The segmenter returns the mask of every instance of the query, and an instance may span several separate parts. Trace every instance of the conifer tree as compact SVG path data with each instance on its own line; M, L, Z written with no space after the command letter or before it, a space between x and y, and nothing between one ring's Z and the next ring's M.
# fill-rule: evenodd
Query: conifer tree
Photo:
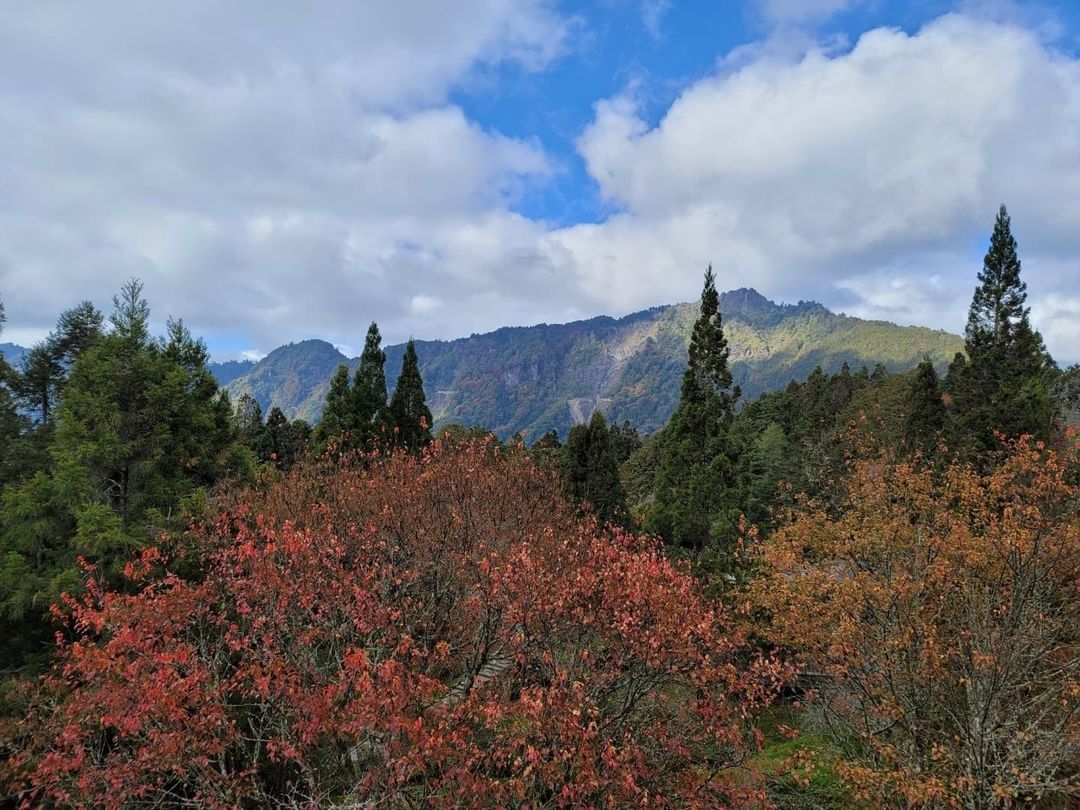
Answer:
M404 353L402 366L389 407L391 417L393 421L394 440L397 445L414 452L431 442L432 415L427 405L414 342L410 338Z
M364 447L380 440L384 427L388 427L387 392L385 373L386 354L381 347L381 336L376 323L372 322L366 335L365 344L353 382L352 403L352 416L356 442Z
M41 425L48 425L61 389L67 377L68 369L78 356L97 342L102 334L103 315L89 302L85 301L79 305L62 313L58 321L57 329L33 347L22 360L20 372L14 379L14 387L17 395L28 408L36 413L37 422Z
M67 347L52 356L71 362L55 408L53 429L38 432L48 438L41 463L4 489L0 530L0 639L13 632L23 639L15 645L24 657L52 635L45 614L62 591L78 595L85 582L78 556L98 566L95 578L117 584L119 571L139 547L157 538L160 532L185 525L225 466L234 431L229 405L206 366L206 348L178 321L170 321L166 339L152 339L149 330L149 308L139 282L132 280L115 299L110 333L99 334L100 319L92 308L81 310L78 329L65 330L63 317L55 337Z
M1053 408L1046 392L1047 377L1054 365L1046 351L1039 333L1032 328L1026 303L1026 284L1020 278L1021 266L1006 207L1001 205L969 312L965 335L966 359L957 359L950 368L945 387L953 401L950 423L951 444L963 451L976 454L997 447L995 431L1010 437L1028 434L1047 439L1052 428Z
M348 367L342 362L331 379L326 404L318 427L317 438L324 441L341 437L350 431L353 427L352 392L350 388Z
M557 430L551 429L542 436L531 446L530 451L540 466L550 468L560 467L563 446L559 438Z
M589 503L600 521L622 523L627 517L626 499L619 477L619 465L610 430L602 413L596 411L587 425L577 425L571 429L566 444L562 449L561 469L570 495L577 500Z
M946 412L938 377L932 362L928 356L917 366L911 385L908 397L908 412L905 425L905 435L910 448L927 454L933 452L939 442L945 423Z
M0 486L7 482L11 474L12 448L18 439L24 425L24 420L17 411L13 386L16 380L16 374L0 353ZM0 301L0 334L2 334L6 318L2 301Z
M82 353L96 344L103 334L103 314L89 301L83 301L78 305L63 312L58 320L57 328L50 338L55 357L66 366L70 366Z
M270 411L260 437L258 455L260 461L271 463L279 469L287 470L302 457L309 437L306 423L299 420L290 423L282 410L275 405Z
M655 498L648 522L649 528L671 543L693 550L701 550L718 541L723 542L733 539L737 514L737 499L734 486L734 448L729 434L739 390L733 383L728 364L729 349L723 329L712 266L706 270L699 317L694 326L678 406L669 424L663 432Z
M49 423L64 374L64 370L47 340L34 345L22 359L20 371L16 379L16 389L19 399L29 408L33 410L40 424L45 425Z

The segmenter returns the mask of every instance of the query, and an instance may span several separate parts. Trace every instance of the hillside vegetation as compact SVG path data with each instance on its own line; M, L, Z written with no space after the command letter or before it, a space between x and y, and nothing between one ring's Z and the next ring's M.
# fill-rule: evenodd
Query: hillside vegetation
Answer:
M651 308L619 319L600 317L566 324L513 327L450 341L415 341L435 424L484 425L502 439L520 430L530 442L552 429L565 436L572 425L587 421L594 410L602 410L611 422L631 421L645 435L659 430L674 412L691 329L698 310L697 302ZM834 373L846 362L853 369L881 364L890 370L907 370L928 354L940 369L962 348L962 339L947 332L838 315L813 302L777 305L750 288L722 293L719 302L731 348L731 372L746 401L805 377L817 366ZM325 402L331 376L342 361L354 371L359 359L347 359L328 342L310 340L281 347L226 384L234 398L249 393L265 410L279 406L288 417L317 422ZM389 385L400 367L404 345L386 347Z

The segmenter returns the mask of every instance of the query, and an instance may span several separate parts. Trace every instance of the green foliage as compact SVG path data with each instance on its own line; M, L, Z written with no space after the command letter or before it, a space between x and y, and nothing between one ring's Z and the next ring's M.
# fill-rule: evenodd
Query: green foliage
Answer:
M619 477L619 457L612 433L618 434L620 429L616 426L609 428L602 414L595 411L587 425L578 425L571 429L566 444L561 448L560 468L570 496L576 500L590 505L601 522L626 524L628 517L625 495Z
M352 395L353 429L357 443L361 446L370 446L382 441L390 426L390 417L387 404L387 387L385 373L386 354L381 347L381 337L376 323L372 322L366 335L365 344L354 378Z
M952 400L949 423L950 445L961 452L976 455L999 447L996 432L1011 438L1027 434L1047 440L1053 428L1054 409L1047 392L1054 365L1046 351L1039 333L1032 328L1026 303L1026 285L1020 278L1021 265L1007 210L1001 205L969 312L965 335L966 358L958 357L950 367L944 386Z
M323 442L340 437L350 431L353 425L353 396L350 388L348 367L342 362L338 367L330 382L330 386L325 407L316 432L316 437Z
M234 425L238 433L249 445L255 442L260 435L264 427L262 409L259 403L252 395L244 393L237 400L234 412Z
M737 385L733 387L728 361L730 351L724 334L712 269L706 271L699 317L693 328L678 408L662 434L655 498L649 514L647 527L673 545L696 551L732 541L737 521L737 502L733 497L735 486L735 451L730 435L735 403L741 393Z
M0 544L0 629L19 639L14 660L31 660L35 645L47 638L46 613L62 592L79 593L84 575L77 560L80 555L97 568L97 576L115 584L132 551L153 541L159 533L184 526L208 487L214 484L236 460L230 451L235 434L231 406L207 368L207 349L178 321L169 321L167 337L157 341L149 333L149 309L137 281L131 281L115 299L110 332L99 334L100 318L89 304L64 313L57 331L45 344L64 373L50 424L41 424L18 439L23 458L33 463L13 472L3 495Z
M909 447L925 454L932 453L940 441L945 424L946 413L938 377L930 358L926 358L915 370L910 389L908 413L905 426L905 435Z
M427 404L414 342L409 340L403 358L401 371L398 377L389 409L393 424L394 443L412 451L418 450L430 443L432 439L431 429L433 422L432 416Z
M311 438L311 428L304 420L289 421L280 408L273 407L256 444L257 456L260 461L272 464L279 469L288 470L303 457Z

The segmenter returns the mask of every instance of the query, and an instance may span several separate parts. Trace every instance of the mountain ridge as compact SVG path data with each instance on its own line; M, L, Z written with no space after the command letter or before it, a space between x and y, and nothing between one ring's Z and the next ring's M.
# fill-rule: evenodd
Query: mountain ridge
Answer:
M429 401L436 423L481 424L503 438L521 430L530 441L552 428L564 436L570 427L600 409L612 420L627 420L648 434L663 426L675 408L691 327L698 314L698 302L656 306L617 318L604 315L568 323L502 327L494 331L447 340L415 340ZM720 295L720 307L731 349L731 369L745 401L808 375L819 364L827 371L838 371L844 362L855 369L880 363L891 370L907 370L928 354L941 369L962 346L962 339L948 332L838 315L815 301L776 304L752 288L739 288ZM342 361L353 371L359 363L318 338L280 346L226 383L231 395L253 394L265 411L277 404L291 418L318 419L332 373ZM404 344L387 345L387 384L392 387L399 371Z

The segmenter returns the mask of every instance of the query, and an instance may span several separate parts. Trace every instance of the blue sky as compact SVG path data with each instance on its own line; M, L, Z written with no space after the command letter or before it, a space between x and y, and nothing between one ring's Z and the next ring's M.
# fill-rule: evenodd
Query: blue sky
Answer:
M387 339L454 337L497 327L625 312L696 297L704 264L714 263L721 287L753 286L775 300L815 299L851 314L960 331L997 204L1009 203L1028 282L1034 319L1060 360L1080 361L1080 58L1080 3L996 0L461 0L452 7L426 0L380 4L325 0L305 9L241 0L226 6L207 0L154 9L126 0L26 6L0 20L0 239L0 291L9 319L4 339L28 344L48 331L59 311L86 297L107 308L110 295L130 276L143 278L156 320L182 316L221 359L261 355L283 342L317 335L354 353L370 320L378 320Z

